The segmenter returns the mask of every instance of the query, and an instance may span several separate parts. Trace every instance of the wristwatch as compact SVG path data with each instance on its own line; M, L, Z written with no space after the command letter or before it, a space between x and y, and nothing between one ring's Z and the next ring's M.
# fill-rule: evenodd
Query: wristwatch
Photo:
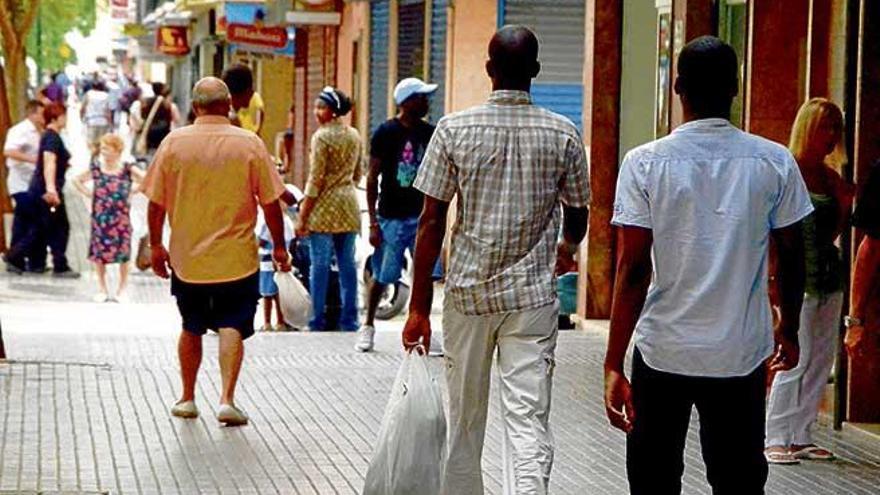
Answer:
M850 328L859 326L863 326L863 322L861 319L847 315L844 318L844 324L845 328L849 329Z

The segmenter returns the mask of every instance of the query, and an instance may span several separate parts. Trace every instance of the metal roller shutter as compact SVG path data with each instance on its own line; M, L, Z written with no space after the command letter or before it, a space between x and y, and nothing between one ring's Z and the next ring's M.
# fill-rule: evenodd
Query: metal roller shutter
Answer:
M524 24L535 31L540 43L539 59L542 65L542 70L533 87L533 99L536 104L546 107L571 119L578 127L582 129L583 97L583 75L585 28L585 2L581 0L503 0L503 24Z
M425 0L400 0L398 10L399 17L398 26L398 51L397 56L398 64L397 69L398 75L397 79L401 80L410 77L424 78L426 58L425 53Z
M439 88L434 94L431 101L430 121L435 124L445 114L445 94L447 26L447 9L449 0L432 0L432 10L430 44L430 83L438 84Z
M325 35L323 26L310 26L308 29L308 55L306 73L307 73L306 88L306 97L307 109L311 110L314 103L323 88L325 84ZM311 137L318 127L316 120L310 111L306 115L306 130L308 138L308 143L310 143Z
M370 46L369 124L371 133L387 119L388 87L388 46L390 9L388 0L372 0L370 7Z

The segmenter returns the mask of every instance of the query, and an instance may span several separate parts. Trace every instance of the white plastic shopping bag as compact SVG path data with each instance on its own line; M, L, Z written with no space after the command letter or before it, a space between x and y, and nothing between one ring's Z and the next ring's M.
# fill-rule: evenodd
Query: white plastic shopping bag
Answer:
M429 373L426 356L417 352L410 352L405 357L396 377L383 418L375 451L366 475L363 495L439 495L441 488L441 477L446 458L446 421L439 386Z
M279 291L279 299L285 322L292 327L303 329L307 327L311 308L311 299L309 293L298 279L294 276L292 272L279 272L274 273L274 278Z

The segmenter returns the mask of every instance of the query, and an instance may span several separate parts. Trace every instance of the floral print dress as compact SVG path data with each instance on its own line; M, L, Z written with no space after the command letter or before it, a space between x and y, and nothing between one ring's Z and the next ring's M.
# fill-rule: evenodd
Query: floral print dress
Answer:
M119 172L110 174L101 171L100 160L93 160L90 167L93 184L93 198L89 260L106 264L129 262L131 255L131 247L132 227L130 217L130 198L133 181L131 171L132 164L125 163Z

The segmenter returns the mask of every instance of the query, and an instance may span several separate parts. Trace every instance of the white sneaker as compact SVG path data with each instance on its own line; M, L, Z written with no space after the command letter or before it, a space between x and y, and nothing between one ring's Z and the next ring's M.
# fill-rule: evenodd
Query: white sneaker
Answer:
M100 292L98 293L97 293L92 297L92 301L96 303L105 303L109 301L109 297L106 293Z
M171 414L176 417L188 419L198 418L199 412L196 406L194 401L177 402L171 409Z
M249 420L248 416L241 410L232 405L224 404L220 406L217 415L217 420L227 426L242 426L247 424Z
M370 325L363 325L358 333L359 337L354 349L361 352L369 352L373 350L374 346L375 327Z

